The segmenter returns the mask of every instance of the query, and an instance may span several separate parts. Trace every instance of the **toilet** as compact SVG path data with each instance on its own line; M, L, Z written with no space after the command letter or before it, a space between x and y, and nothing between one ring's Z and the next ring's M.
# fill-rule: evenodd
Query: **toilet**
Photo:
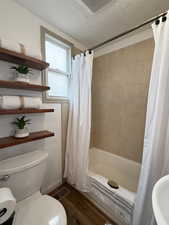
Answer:
M55 199L47 195L42 195L40 191L46 169L46 165L48 154L42 151L35 151L21 155L1 161L0 166L0 187L6 187L10 188L17 202L15 212L14 220L12 225L67 225L67 220L65 210L61 203Z

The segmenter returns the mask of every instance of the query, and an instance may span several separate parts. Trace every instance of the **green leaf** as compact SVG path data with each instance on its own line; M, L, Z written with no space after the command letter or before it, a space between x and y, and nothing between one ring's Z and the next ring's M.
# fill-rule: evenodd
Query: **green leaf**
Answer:
M30 124L30 119L24 119L27 117L23 116L21 118L17 118L15 119L17 120L12 123L15 124L19 129L23 129L27 124Z
M15 67L17 66L13 66L9 68L15 70L18 72L26 75L27 74L29 73L32 74L31 71L27 66L23 65L18 65L20 66Z

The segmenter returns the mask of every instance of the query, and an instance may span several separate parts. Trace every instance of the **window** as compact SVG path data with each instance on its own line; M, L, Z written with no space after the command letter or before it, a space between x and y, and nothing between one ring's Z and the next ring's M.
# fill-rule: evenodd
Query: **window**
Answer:
M52 35L47 32L43 32L42 44L43 56L44 60L50 64L49 68L46 70L43 77L44 84L50 87L50 90L45 93L44 100L46 102L55 102L58 100L67 100L68 98L68 94L69 82L71 71L71 46L64 42L58 39L53 35Z

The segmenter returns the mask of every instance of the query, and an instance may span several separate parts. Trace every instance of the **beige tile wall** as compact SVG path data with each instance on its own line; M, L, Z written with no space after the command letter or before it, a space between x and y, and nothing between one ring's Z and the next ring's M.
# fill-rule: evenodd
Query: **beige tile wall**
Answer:
M92 146L96 147L101 149L135 161L140 162L142 155L146 110L148 89L151 69L154 45L154 41L151 39L144 41L108 54L99 57L94 60L93 85L92 94L93 99L92 110Z

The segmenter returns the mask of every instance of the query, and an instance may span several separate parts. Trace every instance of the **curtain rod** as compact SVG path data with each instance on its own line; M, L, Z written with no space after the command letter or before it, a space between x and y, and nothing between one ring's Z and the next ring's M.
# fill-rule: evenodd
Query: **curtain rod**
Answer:
M164 17L164 22L166 19L167 12L168 11L164 12L163 13L148 20L144 22L143 23L136 26L122 33L107 40L89 49L89 53L90 52L110 42L126 35L140 28L153 22L157 20L158 21L157 24L159 23L158 19L162 17Z

